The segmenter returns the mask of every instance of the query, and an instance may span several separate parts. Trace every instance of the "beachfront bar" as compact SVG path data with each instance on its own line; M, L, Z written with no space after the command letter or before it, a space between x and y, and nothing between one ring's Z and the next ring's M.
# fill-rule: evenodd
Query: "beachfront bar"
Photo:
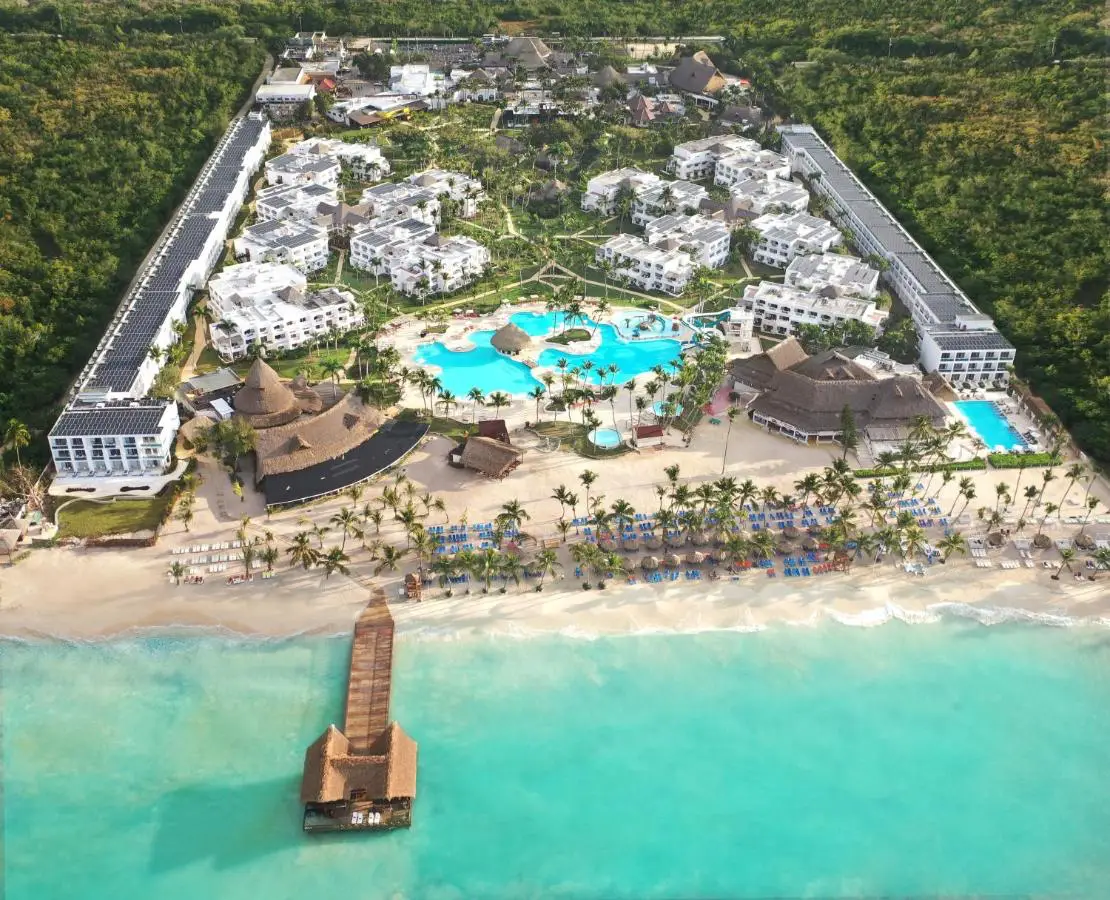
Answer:
M370 830L379 831L412 826L412 804L416 793L417 743L395 722L389 722L394 624L384 598L375 598L361 614L355 628L348 687L345 724L342 732L333 724L306 750L301 793L304 805L303 830L309 833Z

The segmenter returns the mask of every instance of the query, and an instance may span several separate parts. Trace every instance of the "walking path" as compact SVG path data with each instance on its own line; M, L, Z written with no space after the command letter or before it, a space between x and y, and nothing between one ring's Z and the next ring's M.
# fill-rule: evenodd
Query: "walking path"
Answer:
M343 269L346 251L344 249L340 249L338 253L338 258L335 279L336 282L341 282L342 280Z
M194 317L194 340L191 352L181 369L180 383L184 383L190 379L194 373L200 355L207 345L206 336L206 320L204 316L198 313Z

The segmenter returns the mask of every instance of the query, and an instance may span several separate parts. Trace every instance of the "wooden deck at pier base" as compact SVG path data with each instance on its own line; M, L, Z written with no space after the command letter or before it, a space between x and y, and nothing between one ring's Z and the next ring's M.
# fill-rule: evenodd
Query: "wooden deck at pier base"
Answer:
M394 624L385 600L375 599L361 614L355 626L346 705L344 732L354 753L367 753L372 742L387 728L390 708Z

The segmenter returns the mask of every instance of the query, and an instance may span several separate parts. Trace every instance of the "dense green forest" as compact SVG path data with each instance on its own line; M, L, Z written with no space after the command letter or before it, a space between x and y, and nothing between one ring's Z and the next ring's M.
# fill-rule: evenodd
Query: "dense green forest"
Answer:
M148 35L110 44L28 36L0 36L0 220L0 422L16 416L34 427L47 426L56 403L94 348L129 279L193 177L262 66L263 48L228 39L181 39Z
M5 65L0 73L0 266L0 418L19 413L41 423L66 376L79 368L121 286L261 62L262 50L298 28L336 33L477 35L498 30L620 35L724 34L729 41L711 51L722 68L754 78L761 100L781 115L813 122L1019 347L1019 372L1047 399L1087 450L1110 462L1110 232L1106 218L1106 32L1102 5L1081 0L933 0L897 5L884 0L536 0L399 0L302 0L12 3L0 0L0 29L20 35L3 40ZM62 35L54 41L28 35L38 32Z

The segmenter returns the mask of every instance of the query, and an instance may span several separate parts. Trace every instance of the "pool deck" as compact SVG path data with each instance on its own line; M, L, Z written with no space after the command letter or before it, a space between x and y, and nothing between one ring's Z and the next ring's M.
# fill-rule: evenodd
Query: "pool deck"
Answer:
M1013 400L1003 392L991 392L967 396L963 396L958 400L947 403L954 417L964 422L973 434L982 440L988 452L994 452L997 447L988 442L975 426L971 419L959 405L963 403L979 403L1000 404L1002 409L996 413L1017 436L1024 448L1035 451L1042 449L1043 443L1038 426L1027 417L1021 414ZM1033 445L1024 436L1031 431L1039 440ZM999 445L1009 451L1011 446Z

